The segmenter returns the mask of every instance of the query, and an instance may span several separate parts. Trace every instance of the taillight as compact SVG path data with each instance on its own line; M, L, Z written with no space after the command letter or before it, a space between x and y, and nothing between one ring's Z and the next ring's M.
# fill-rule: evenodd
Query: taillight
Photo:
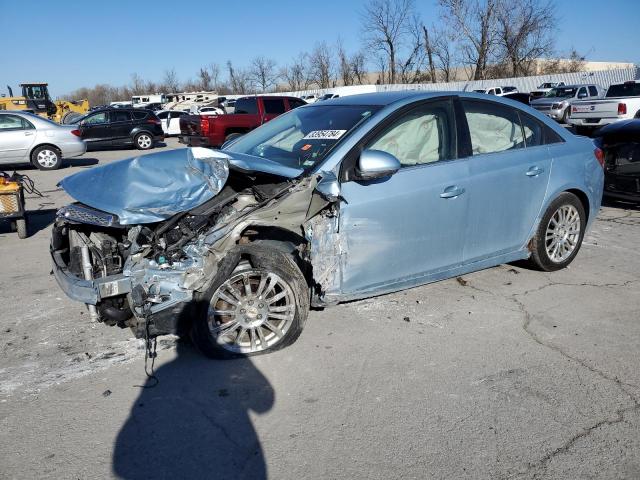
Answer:
M617 114L620 115L626 115L627 113L627 105L624 103L618 103L618 107Z
M201 116L200 123L202 136L208 136L209 134L209 121L207 116Z
M81 137L81 131L77 129L74 129L73 131L72 129L70 133L78 137Z
M157 118L151 117L146 120L147 123L152 124L160 125L161 123L161 121Z
M602 167L604 168L605 164L605 156L603 150L597 147L594 150L594 155L597 160Z

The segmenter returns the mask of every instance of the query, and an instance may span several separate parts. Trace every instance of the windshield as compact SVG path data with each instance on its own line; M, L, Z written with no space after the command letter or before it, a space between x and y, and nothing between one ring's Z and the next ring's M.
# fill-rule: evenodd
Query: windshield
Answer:
M563 98L572 97L576 95L577 88L569 87L556 87L547 92L546 97Z
M372 114L380 108L379 106L369 106L329 105L297 108L269 122L257 129L245 135L226 148L225 151L250 155L265 158L287 167L309 169L319 163L336 144L358 125L370 118Z
M552 83L544 83L537 88L541 88L545 89L550 88L552 88L556 85Z

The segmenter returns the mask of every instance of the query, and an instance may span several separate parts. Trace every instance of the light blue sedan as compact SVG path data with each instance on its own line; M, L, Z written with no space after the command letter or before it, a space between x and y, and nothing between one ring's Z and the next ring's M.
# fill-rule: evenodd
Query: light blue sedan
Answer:
M70 205L55 225L52 247L57 281L71 297L97 307L97 314L110 322L132 327L141 337L184 330L185 318L196 343L205 354L215 357L256 354L283 348L299 336L311 305L320 306L392 292L525 258L535 268L547 271L562 269L575 260L585 233L599 211L603 189L603 153L588 139L572 135L535 110L507 99L463 92L392 92L344 97L297 108L224 146L222 151L191 149L155 154L89 171L62 181L62 187L83 204L79 214ZM75 225L108 213L109 228L101 227L101 242L108 233L110 245L123 245L130 257L94 259L94 265L122 265L121 270L95 280L71 278L68 270L82 271L63 262ZM85 246L92 241L84 224L75 243L86 249L84 263L101 248ZM118 187L110 193L96 186L102 180ZM157 180L145 164L158 168ZM167 175L177 179L167 187Z

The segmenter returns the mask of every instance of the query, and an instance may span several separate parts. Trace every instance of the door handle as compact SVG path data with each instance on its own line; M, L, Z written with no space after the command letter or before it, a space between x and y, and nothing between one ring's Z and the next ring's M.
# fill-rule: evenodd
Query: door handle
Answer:
M461 195L465 192L465 189L454 185L455 186L450 186L446 188L445 189L440 195L441 198L447 199L451 198L455 198Z
M536 166L533 166L529 168L529 169L526 173L526 175L531 177L540 175L540 174L544 172L544 169L540 167Z
M26 136L32 136L33 134L33 132L27 131L25 131L24 134Z

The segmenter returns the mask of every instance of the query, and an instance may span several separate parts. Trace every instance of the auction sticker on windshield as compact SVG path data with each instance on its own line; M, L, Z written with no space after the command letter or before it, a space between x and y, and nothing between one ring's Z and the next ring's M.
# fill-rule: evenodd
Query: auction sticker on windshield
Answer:
M348 130L319 130L315 131L311 131L302 139L320 139L333 140L338 139Z

